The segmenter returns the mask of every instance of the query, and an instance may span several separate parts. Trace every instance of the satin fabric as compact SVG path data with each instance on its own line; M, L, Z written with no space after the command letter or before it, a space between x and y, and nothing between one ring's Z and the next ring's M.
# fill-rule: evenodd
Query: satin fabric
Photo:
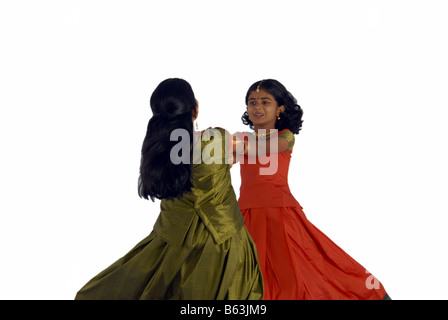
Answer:
M225 162L227 144L216 139L220 134L223 138L226 133L224 129L214 129L208 128L197 141L201 150L214 141L219 143L217 149L210 148L210 155L222 157L222 161L218 161L208 164L202 160L193 165L194 189L180 199L162 200L160 208L161 212L150 235L137 244L130 252L107 268L87 283L76 295L76 299L246 299L263 299L263 281L255 245L246 228L231 183L229 167Z
M247 158L241 165L241 183L239 203L245 222L245 224L256 244L261 268L264 280L264 299L268 300L289 299L318 299L322 300L337 299L379 299L388 298L382 284L362 266L339 247L307 219L300 205L291 193L288 184L288 172L292 151L286 151L278 154L278 170L273 176L259 175L259 168L269 164L262 164L258 161L250 163ZM287 131L289 138L293 133Z

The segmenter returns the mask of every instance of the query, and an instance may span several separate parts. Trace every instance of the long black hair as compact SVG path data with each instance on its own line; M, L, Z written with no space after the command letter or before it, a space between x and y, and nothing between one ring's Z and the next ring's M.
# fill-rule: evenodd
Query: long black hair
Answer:
M185 129L189 134L191 145L193 137L193 112L197 104L193 91L189 83L182 79L175 78L162 81L157 87L150 98L150 104L153 114L149 121L145 138L142 147L141 156L140 175L138 181L138 193L140 197L154 201L155 198L162 199L180 198L185 192L189 192L193 186L192 177L191 150L190 153L190 161L187 163L174 164L170 157L171 148L179 142L170 140L171 132L176 129Z
M251 85L247 92L245 100L246 106L248 103L248 99L252 91L258 90L265 90L274 97L278 105L279 106L284 105L285 111L280 114L280 120L276 120L275 127L278 131L289 129L294 134L298 134L302 127L302 120L303 110L297 103L296 99L285 87L285 86L278 81L273 79L267 79L258 81ZM245 111L241 118L243 123L253 129L254 129L253 123L249 119L248 111Z

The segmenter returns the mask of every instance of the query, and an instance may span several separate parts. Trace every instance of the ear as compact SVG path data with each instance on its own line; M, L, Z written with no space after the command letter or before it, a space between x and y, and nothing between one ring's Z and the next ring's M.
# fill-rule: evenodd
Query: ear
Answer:
M197 100L196 99L196 104L197 104L195 108L193 110L193 114L192 112L193 117L193 121L196 120L197 116L198 118L198 111L199 113L198 106L199 104Z
M279 107L280 113L286 112L285 111L285 107L286 106L282 105Z

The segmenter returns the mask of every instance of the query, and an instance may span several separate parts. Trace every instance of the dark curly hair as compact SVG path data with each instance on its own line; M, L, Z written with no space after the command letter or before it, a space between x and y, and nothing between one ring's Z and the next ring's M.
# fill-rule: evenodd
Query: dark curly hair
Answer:
M294 97L279 81L272 79L267 79L258 81L251 85L247 92L245 100L246 106L248 103L248 99L252 91L254 91L258 88L266 91L274 97L279 107L282 105L285 107L285 111L280 114L280 120L276 120L275 128L279 131L286 129L288 129L294 134L298 134L302 127L302 120L303 110L297 103L297 101ZM242 122L247 125L252 129L254 129L253 123L249 119L248 111L246 110L242 116Z

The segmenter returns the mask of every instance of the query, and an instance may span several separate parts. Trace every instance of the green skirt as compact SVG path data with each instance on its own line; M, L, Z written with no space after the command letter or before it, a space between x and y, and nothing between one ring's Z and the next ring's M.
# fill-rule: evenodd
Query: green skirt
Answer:
M242 300L247 299L263 299L263 280L259 267L255 245L247 230L244 226L228 239L217 245L197 215L190 226L184 242L180 245L168 242L160 237L155 230L139 243L128 253L88 282L76 295L77 300L92 300L101 299L105 300L146 299L181 299L188 300L199 299L203 300L220 299Z

